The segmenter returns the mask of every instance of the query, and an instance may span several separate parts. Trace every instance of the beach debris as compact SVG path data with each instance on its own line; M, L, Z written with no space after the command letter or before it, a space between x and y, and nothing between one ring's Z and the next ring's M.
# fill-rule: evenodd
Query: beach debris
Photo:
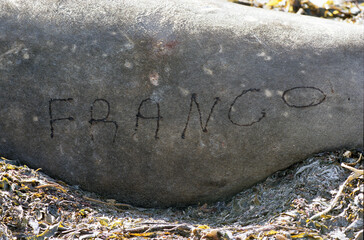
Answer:
M53 179L41 172L41 168L36 170L20 164L21 161L14 161L2 157L0 161L0 239L27 239L31 240L50 239L178 239L224 240L237 239L243 240L252 239L362 239L364 194L363 179L362 150L348 150L332 152L320 153L304 161L272 175L263 182L241 192L228 201L224 201L211 204L207 203L182 208L154 209L141 208L124 203L120 203L113 199L103 199L96 194L84 191L78 186L71 186L61 181Z
M343 21L351 23L364 24L364 3L359 1L353 0L229 0L232 2L240 4L279 11L287 12L318 17L333 19L340 21Z

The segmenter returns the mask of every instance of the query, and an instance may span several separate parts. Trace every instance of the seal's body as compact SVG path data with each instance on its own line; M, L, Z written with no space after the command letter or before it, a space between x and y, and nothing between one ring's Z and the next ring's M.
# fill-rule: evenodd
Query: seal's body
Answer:
M363 33L361 27L325 20L249 8L225 2L204 0L140 1L69 1L54 3L47 0L18 1L19 5L6 0L0 3L0 150L3 154L21 159L33 167L41 167L46 173L82 187L128 203L144 206L183 205L225 198L316 152L345 146L350 147L363 146Z

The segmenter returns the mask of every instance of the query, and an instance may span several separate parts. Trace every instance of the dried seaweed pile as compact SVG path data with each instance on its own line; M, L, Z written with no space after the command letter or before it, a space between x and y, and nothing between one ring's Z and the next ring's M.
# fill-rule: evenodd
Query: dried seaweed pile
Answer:
M364 5L363 1L359 0L359 2L356 0L229 0L232 2L238 3L244 5L287 12L319 17L328 18L346 22L353 23L364 24Z
M39 171L23 166L14 161L3 158L0 162L0 239L167 239L280 239L363 239L363 203L364 189L363 184L362 151L353 150L320 154L288 169L278 172L261 183L236 195L231 201L183 208L155 209L137 208L127 204L118 203L111 199L103 199L94 194L80 190L77 186L69 186L62 182L54 180Z

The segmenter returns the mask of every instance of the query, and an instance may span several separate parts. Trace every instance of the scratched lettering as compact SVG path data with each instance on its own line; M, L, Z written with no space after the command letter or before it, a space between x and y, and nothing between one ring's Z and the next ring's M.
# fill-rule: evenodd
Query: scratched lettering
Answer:
M283 98L284 103L290 107L299 108L304 108L316 106L322 103L326 98L326 96L324 92L318 88L314 87L295 87L285 91L282 95L282 100Z
M327 98L325 94L320 88L305 86L300 87L294 87L284 91L281 97L284 103L290 107L295 108L302 108L313 107L319 105ZM238 100L243 101L244 104L251 104L246 100L254 101L250 94L256 94L260 92L260 89L255 88L251 88L242 91L238 96L236 96L230 105L228 112L228 118L231 123L240 127L248 127L260 122L264 118L267 116L264 108L249 120L237 119L237 117L233 115L236 110L235 105L239 105L240 109L244 109L244 105L238 104ZM112 142L115 142L119 127L117 122L109 119L110 111L110 103L104 99L100 98L94 100L90 108L90 120L88 121L90 125L90 136L92 141L94 141L94 136L92 130L93 127L101 123L113 126L114 130L112 138ZM142 121L147 120L155 121L156 125L154 132L154 138L159 139L160 124L162 120L160 103L155 101L150 98L148 98L141 101L137 111L134 132L134 136L138 131ZM187 117L181 136L182 139L185 139L188 127L191 117L194 105L198 114L200 128L205 134L208 130L208 125L216 106L220 100L218 97L215 98L205 122L203 122L203 117L199 102L197 98L197 93L192 93L190 100L189 109ZM69 103L73 101L73 98L58 99L49 99L49 110L51 137L53 139L55 130L54 127L55 123L59 121L73 121L74 117L70 116L60 117L54 117L54 102L60 102ZM150 103L156 106L155 114L147 114ZM100 117L95 114L95 104L105 107L103 108L98 108L97 113L103 117ZM246 113L250 113L254 110L258 110L256 105ZM244 111L237 115L244 117Z
M261 116L257 119L251 122L247 123L239 123L233 120L232 115L231 117L232 110L237 100L244 95L250 92L258 92L261 90L259 89L252 88L252 89L243 90L241 94L236 97L230 106L229 110L228 115L229 120L235 125L240 126L252 126L252 125L257 123L261 121L266 115L265 110L262 110L261 112Z
M207 132L208 131L207 129L208 123L210 119L216 104L221 100L217 97L213 100L215 100L211 108L210 112L204 125L203 126L202 117L202 112L201 112L199 104L197 100L197 94L195 93L193 93L191 97L190 105L189 108L189 112L188 114L186 123L181 136L183 140L184 138L185 140L185 136L190 119L191 114L193 106L193 103L195 103L197 110L199 114L199 118L200 126L203 132Z
M161 114L160 113L160 107L159 103L154 101L150 98L146 98L148 99L143 99L138 108L138 111L136 116L135 133L133 134L136 134L138 130L139 124L140 119L148 120L153 119L157 120L156 121L155 140L159 138L158 135L160 123L160 121L162 118ZM156 104L157 108L157 116L145 116L141 113L141 109L144 104L149 101Z
M94 139L93 132L92 134L91 128L95 125L100 123L107 124L112 124L115 128L115 129L112 142L113 141L114 143L115 141L118 129L118 125L116 121L108 120L108 119L110 112L110 104L107 100L103 99L96 99L91 105L90 110L90 114L91 116L89 121L90 125L90 134L92 142ZM105 116L105 117L97 119L94 118L94 106L96 102L101 102L106 104L107 108L107 112Z
M74 119L74 118L70 116L61 118L53 118L53 108L52 104L55 102L70 102L74 99L72 98L68 98L64 99L50 99L49 102L49 110L50 122L50 126L51 134L50 135L52 139L54 136L54 123L58 121L68 120L69 121L73 121Z

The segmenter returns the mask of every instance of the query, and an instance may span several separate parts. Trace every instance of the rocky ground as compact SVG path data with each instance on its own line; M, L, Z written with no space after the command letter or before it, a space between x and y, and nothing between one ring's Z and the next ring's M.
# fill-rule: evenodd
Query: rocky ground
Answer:
M360 24L364 24L364 5L363 0L296 0L231 0L229 1L245 5L268 9L293 13L297 14L306 15L325 18L351 23Z
M50 178L39 169L35 170L22 165L17 161L2 158L0 162L0 239L200 239L209 239L213 240L228 239L363 239L363 202L364 190L363 179L362 150L343 151L318 154L283 171L278 172L259 184L238 194L229 201L181 208L155 209L139 208L110 199L103 199L95 194L83 191L76 186L70 186L61 181Z

